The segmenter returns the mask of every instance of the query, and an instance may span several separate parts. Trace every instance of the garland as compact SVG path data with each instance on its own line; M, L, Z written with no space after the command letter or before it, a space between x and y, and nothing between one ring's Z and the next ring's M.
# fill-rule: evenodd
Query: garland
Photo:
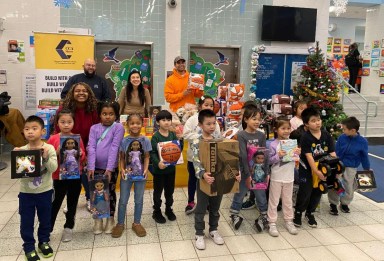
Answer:
M330 101L335 102L339 101L339 97L338 96L334 97L328 97L325 95L320 94L313 91L308 88L304 85L301 86L301 87L312 96L318 98L325 100L326 100Z

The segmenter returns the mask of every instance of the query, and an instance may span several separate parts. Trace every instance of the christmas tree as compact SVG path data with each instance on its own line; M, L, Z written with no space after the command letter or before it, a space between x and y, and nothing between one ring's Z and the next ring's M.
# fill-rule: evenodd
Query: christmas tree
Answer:
M304 100L308 102L308 106L311 106L315 108L321 113L322 124L336 139L342 132L340 125L341 121L347 117L343 110L342 104L338 103L339 99L339 93L340 89L331 72L325 62L323 54L319 48L318 42L316 42L316 48L309 48L310 55L307 58L307 65L303 66L301 74L303 80L298 83L294 88L294 96L295 100Z

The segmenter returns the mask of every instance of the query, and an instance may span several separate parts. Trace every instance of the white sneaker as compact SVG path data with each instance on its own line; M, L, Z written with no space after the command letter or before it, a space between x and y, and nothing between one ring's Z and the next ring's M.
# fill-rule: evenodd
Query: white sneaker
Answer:
M198 250L204 250L206 247L205 243L204 236L196 235L195 239L196 237L195 245Z
M86 205L88 211L90 212L91 211L91 207L90 200L87 200Z
M278 237L279 235L277 228L275 223L270 223L269 226L269 234L274 237Z
M63 209L63 213L66 214L68 211L68 209L66 205Z
M103 219L94 219L94 224L93 231L95 235L101 234L103 231Z
M62 238L62 242L68 242L72 240L72 236L73 232L72 229L68 228L65 228L63 232Z
M218 245L222 245L224 244L224 240L220 235L216 229L215 231L211 231L209 234L212 239L214 242L215 243Z
M114 217L110 217L108 218L107 219L107 220L104 232L107 234L111 234L112 232L113 227L115 226L115 222Z
M298 230L297 229L294 225L293 222L289 221L285 223L285 226L289 233L293 235L297 235L298 234Z

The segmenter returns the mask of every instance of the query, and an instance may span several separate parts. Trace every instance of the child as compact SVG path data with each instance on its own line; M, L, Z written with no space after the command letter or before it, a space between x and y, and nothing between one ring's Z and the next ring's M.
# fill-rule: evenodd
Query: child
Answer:
M289 120L286 118L277 118L274 124L274 128L278 137L270 143L270 156L271 172L269 192L268 210L269 232L270 236L276 237L279 235L276 227L277 215L277 207L279 203L280 195L282 199L282 207L284 215L285 225L286 228L290 234L296 235L298 232L292 221L293 217L292 197L294 177L295 161L287 162L282 162L282 158L288 153L281 149L280 142L282 140L290 139L289 138L291 128ZM295 153L300 155L300 149L296 148Z
M240 153L239 157L240 161L241 182L240 183L239 192L234 194L233 201L230 209L232 225L237 230L240 226L243 220L239 215L242 205L244 196L245 196L251 183L251 171L248 160L248 146L265 147L266 145L266 139L264 133L257 130L260 123L261 114L257 107L253 105L249 105L245 107L242 123L243 131L238 132L238 137ZM253 190L259 210L260 216L256 219L255 224L258 231L260 232L268 226L267 215L267 205L266 190Z
M312 172L318 176L320 180L325 180L325 178L321 171L317 169L315 162L317 160L323 156L327 155L336 156L335 151L333 137L326 131L321 129L322 127L322 121L320 117L320 114L316 109L309 107L302 112L302 116L303 122L308 130L302 135L300 144L301 148L299 171L299 189L295 209L294 221L295 226L300 227L302 224L301 217L303 212L306 211L305 215L308 221L308 225L314 228L318 226L313 213L320 201L321 197L321 192L317 189L313 189Z
M293 106L293 113L294 117L290 120L291 127L291 131L293 131L303 124L303 121L301 116L303 109L304 111L307 107L307 102L302 100L299 100L295 102Z
M195 245L198 250L205 250L205 245L204 234L205 224L204 217L209 204L209 234L210 236L216 244L220 245L224 244L224 240L217 231L219 218L220 217L219 210L223 195L209 196L200 190L200 183L198 180L197 185L197 203L195 211L195 220L196 240ZM198 118L199 126L202 131L200 136L193 140L192 146L193 154L193 164L197 179L201 180L201 179L211 185L214 181L214 177L211 177L211 173L206 171L203 167L199 155L199 143L201 139L210 140L215 139L214 133L217 125L215 114L212 109L204 109L199 112ZM240 178L240 174L235 177L239 182Z
M340 198L334 189L328 192L328 197L330 204L330 213L333 215L338 215L337 204L341 203L340 207L342 212L346 213L350 213L349 205L353 199L354 193L354 180L357 169L361 162L363 168L366 170L370 170L370 164L368 154L368 141L358 133L360 122L354 117L350 117L342 121L342 126L344 134L340 136L336 144L336 153L345 166L345 170L341 178L345 191L345 196Z
M46 169L46 173L34 178L24 178L20 180L19 206L20 222L20 233L23 240L23 246L26 260L33 261L40 259L35 250L34 227L35 217L36 211L39 220L38 237L38 250L46 258L53 256L53 249L49 246L51 226L51 219L52 197L53 193L51 176L58 166L56 153L54 147L42 141L40 136L45 135L44 123L42 119L36 116L29 116L26 120L24 127L23 132L28 144L24 146L15 148L14 150L27 150L36 149L42 151L42 169Z
M105 233L110 234L115 224L114 215L116 207L116 194L115 190L118 172L117 170L118 162L118 153L119 147L124 135L124 127L115 121L119 118L119 104L115 102L106 101L99 104L98 109L98 113L101 120L101 123L96 124L91 127L87 149L88 155L88 162L87 166L89 179L94 179L95 172L106 175L109 180L109 191L110 217L106 220ZM103 219L95 219L93 228L94 234L100 234L103 230Z
M188 163L187 167L189 175L188 184L188 203L185 209L185 212L187 215L193 213L195 206L194 198L196 190L196 183L197 181L193 164L193 154L191 149L191 145L193 140L199 137L201 130L198 124L198 114L195 114L188 119L184 126L183 132L183 136L189 143L187 153ZM209 109L213 111L214 106L214 102L213 98L207 95L203 95L198 102L198 110L200 111L205 109ZM216 121L214 135L218 138L220 135L220 128L218 123Z
M60 180L59 178L60 166L52 175L54 191L55 191L54 199L52 203L51 226L51 233L54 227L57 216L65 196L67 196L67 208L68 210L65 214L66 220L62 237L62 242L68 242L72 240L72 231L75 224L75 218L79 196L81 191L81 179L72 179ZM60 133L51 136L47 142L47 143L52 145L56 150L58 157L60 154L60 137L63 135L73 135L72 130L74 123L74 115L69 109L62 109L56 116L56 125L60 128ZM82 168L82 164L85 160L85 149L81 138L80 143L81 156L80 159L80 168Z
M159 158L157 146L159 142L163 142L168 141L177 140L176 133L169 131L172 124L172 115L169 111L163 110L156 115L156 121L159 126L159 130L154 134L151 140L152 149L151 154L151 161L153 165L154 169L153 174L153 199L154 203L153 208L154 209L152 217L158 223L165 223L166 221L165 217L161 214L161 202L162 204L161 196L163 189L166 202L165 203L166 207L165 214L168 218L168 220L173 221L177 219L172 209L173 201L174 203L173 197L175 182L176 166L168 166L164 165L163 161L160 161ZM182 146L183 142L181 141Z
M132 225L132 229L136 234L137 236L142 237L146 236L146 231L140 222L143 206L143 200L146 183L146 179L148 174L149 158L149 154L152 149L151 144L148 138L140 135L140 132L143 124L143 120L141 116L137 114L130 114L127 120L129 135L124 138L121 143L119 152L120 156L119 164L121 173L120 186L120 196L118 210L118 223L112 230L112 237L116 238L121 237L125 227L124 222L125 224L126 209L130 194L130 190L134 184L134 199L135 203L134 212L134 221ZM131 149L131 144L139 143L144 152L140 160L143 172L142 171L143 180L137 180L135 175L129 175L132 171L127 169L127 159L129 156L129 152Z

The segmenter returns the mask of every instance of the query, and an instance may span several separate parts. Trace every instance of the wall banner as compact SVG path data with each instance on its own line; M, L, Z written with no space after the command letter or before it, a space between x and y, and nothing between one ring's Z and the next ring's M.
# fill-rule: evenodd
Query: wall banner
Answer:
M60 94L62 89L69 78L73 75L83 72L82 66L85 59L94 57L94 36L84 35L79 35L52 33L45 33L35 32L34 35L36 78L36 97L37 101L44 99L60 99Z

